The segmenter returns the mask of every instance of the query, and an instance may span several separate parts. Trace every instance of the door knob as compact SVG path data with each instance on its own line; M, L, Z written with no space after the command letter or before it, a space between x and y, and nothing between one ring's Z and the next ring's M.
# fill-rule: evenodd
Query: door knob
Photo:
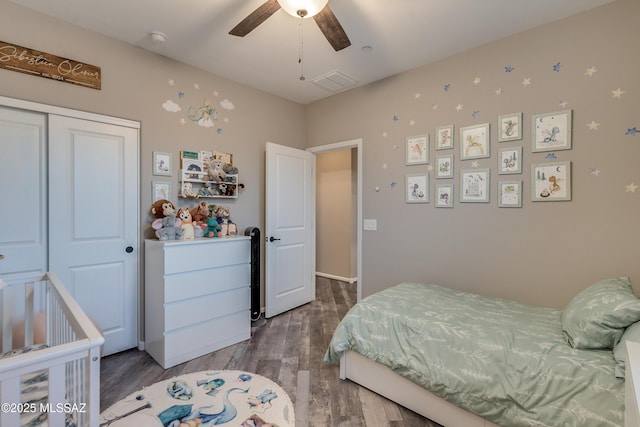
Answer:
M269 239L270 243L271 242L282 240L280 238L276 238L272 236Z
M133 251L133 247L131 246L127 246L129 247L126 247L125 251L128 253L132 253Z

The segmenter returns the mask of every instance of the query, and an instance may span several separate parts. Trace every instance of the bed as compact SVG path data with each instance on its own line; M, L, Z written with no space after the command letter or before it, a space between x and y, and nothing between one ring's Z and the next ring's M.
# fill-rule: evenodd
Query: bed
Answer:
M47 273L32 280L7 283L0 278L0 343L1 347L0 366L0 426L63 426L74 427L98 425L100 409L100 350L105 339L54 274Z
M627 278L600 281L578 294L564 310L526 305L502 299L485 297L435 285L404 282L363 299L346 314L336 329L324 357L326 363L340 362L340 378L354 381L430 419L446 426L623 426L625 421L625 372L627 331L640 334L640 301L635 296Z

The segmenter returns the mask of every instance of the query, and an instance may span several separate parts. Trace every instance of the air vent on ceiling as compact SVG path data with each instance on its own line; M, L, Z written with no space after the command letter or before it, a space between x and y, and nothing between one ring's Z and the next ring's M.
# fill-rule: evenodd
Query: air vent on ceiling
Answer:
M338 71L334 70L318 77L312 79L312 82L319 86L323 88L334 92L354 86L357 82L357 81Z

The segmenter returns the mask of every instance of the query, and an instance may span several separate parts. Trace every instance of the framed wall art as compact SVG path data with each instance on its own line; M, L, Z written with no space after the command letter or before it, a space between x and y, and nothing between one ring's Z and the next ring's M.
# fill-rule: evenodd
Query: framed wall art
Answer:
M498 141L503 142L523 139L522 128L522 119L523 115L520 111L519 113L512 113L498 116Z
M435 175L436 179L447 178L453 178L454 170L454 158L453 154L449 155L436 156L435 165L436 170Z
M522 207L522 181L498 181L498 207Z
M414 136L406 138L406 165L410 165L425 164L429 163L429 134Z
M572 110L564 110L555 112L536 115L532 116L532 152L539 152L561 150L567 150L572 148Z
M523 147L510 147L508 148L500 148L498 156L498 174L518 174L522 173L522 165Z
M152 184L152 202L162 199L171 200L171 183L167 182L154 181Z
M453 184L438 184L435 188L435 206L441 208L453 208L454 202L454 188Z
M571 162L567 161L563 162L531 164L531 195L532 201L566 201L571 200Z
M447 126L436 127L435 138L435 149L438 150L449 149L453 148L454 144L454 125L447 125Z
M460 187L460 202L473 202L488 203L489 201L490 185L490 169L470 169L461 171Z
M484 124L476 125L464 127L460 129L460 139L459 143L460 147L460 156L461 160L490 157L490 126L488 122Z
M406 203L428 203L429 199L429 175L425 173L426 174L410 174L406 175Z
M153 175L160 176L172 176L172 154L164 152L159 152L153 151Z

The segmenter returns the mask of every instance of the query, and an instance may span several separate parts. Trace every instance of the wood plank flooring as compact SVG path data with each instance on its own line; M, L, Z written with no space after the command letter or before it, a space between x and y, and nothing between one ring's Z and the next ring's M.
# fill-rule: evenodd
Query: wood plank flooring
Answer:
M101 411L105 409L124 397L153 383L187 373L218 369L241 370L256 373L277 382L289 395L295 406L296 426L342 426L399 427L424 426L435 427L439 425L372 392L349 381L339 380L339 365L324 363L322 359L334 330L340 320L356 300L356 285L318 277L316 287L317 299L313 302L270 319L267 324L254 332L251 339L231 346L165 370L145 352L134 349L105 357L101 360Z

